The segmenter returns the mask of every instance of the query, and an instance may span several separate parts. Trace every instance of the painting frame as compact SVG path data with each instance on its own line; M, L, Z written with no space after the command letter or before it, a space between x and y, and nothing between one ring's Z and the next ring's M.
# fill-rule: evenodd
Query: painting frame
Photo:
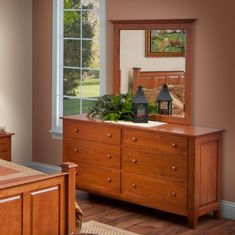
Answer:
M145 57L185 57L185 53L186 47L185 49L186 43L186 34L185 30L145 30ZM162 46L163 50L158 50L156 46L153 45L157 45L161 43L162 44L164 43L168 45L164 47L164 45ZM171 35L169 34L174 34L175 42L174 41L170 41L166 35ZM172 44L170 43L173 43L173 45L177 43L177 46L171 46ZM161 32L161 37L156 34L160 33L158 34L160 35Z

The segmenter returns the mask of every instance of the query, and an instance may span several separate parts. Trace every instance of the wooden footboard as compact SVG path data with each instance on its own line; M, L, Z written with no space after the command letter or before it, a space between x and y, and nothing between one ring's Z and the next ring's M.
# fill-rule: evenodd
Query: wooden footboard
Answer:
M37 178L25 179L15 183L0 184L0 235L6 235L10 234L19 235L62 235L71 233L75 233L76 226L75 225L75 178L77 165L72 163L64 163L61 165L62 169L62 173L38 176Z

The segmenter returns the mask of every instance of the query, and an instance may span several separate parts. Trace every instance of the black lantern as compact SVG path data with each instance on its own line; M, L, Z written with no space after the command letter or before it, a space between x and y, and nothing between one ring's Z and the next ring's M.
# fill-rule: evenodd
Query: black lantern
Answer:
M172 115L172 103L173 99L170 94L167 84L163 84L162 88L159 95L156 99L157 113L163 115Z
M132 102L133 114L134 118L133 121L135 123L147 123L148 121L148 102L146 96L144 95L144 91L143 91L141 86L138 86L138 90L136 94L133 98Z

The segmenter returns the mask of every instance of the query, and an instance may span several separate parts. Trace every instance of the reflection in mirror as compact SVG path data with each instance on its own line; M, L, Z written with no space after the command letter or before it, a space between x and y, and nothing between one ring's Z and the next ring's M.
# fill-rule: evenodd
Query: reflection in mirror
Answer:
M172 111L171 115L177 117L184 117L185 113L184 109L185 105L185 78L186 80L185 72L186 64L184 48L185 48L185 36L182 41L179 40L184 36L185 32L180 30L161 30L161 36L167 34L163 39L158 46L161 50L160 53L156 53L156 47L151 50L151 43L153 47L153 41L148 42L149 34L150 30L144 31L146 30L120 30L120 93L126 93L131 87L135 92L140 84L141 85L148 100L151 105L155 105L158 97L164 84L167 84L172 100ZM151 31L155 32L158 30L152 30ZM169 45L173 45L170 49ZM178 37L179 34L182 37Z

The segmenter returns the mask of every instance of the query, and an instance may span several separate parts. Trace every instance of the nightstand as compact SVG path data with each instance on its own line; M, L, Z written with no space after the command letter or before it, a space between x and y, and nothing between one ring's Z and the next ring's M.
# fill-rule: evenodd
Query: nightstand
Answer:
M15 134L14 133L2 132L4 133L0 133L0 159L11 161L11 136Z

